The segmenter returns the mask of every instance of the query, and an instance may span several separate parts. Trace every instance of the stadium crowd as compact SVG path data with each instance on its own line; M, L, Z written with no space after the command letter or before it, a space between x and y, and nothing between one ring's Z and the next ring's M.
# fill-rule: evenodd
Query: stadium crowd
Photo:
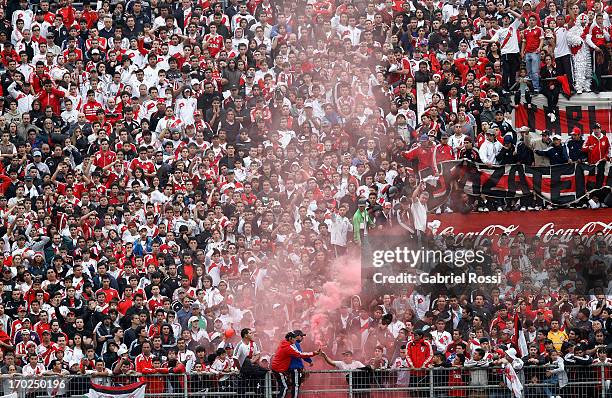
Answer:
M427 225L429 191L417 172L445 160L464 159L490 164L549 165L610 160L610 142L599 124L592 131L542 132L541 138L509 120L513 106L543 94L553 107L559 96L609 90L610 5L601 1L479 2L309 0L305 1L99 1L0 0L0 180L1 252L0 357L3 375L71 374L98 377L169 372L211 376L221 387L229 384L232 372L257 379L269 366L278 341L291 341L315 332L319 340L305 338L303 344L340 369L361 364L399 367L501 361L500 356L519 354L513 320L520 317L534 352L520 354L544 362L581 352L595 361L607 361L612 330L609 277L611 250L602 236L547 242L522 235L510 242L506 236L483 242L468 239L458 246L451 237L433 236ZM311 320L333 262L367 242L369 236L394 229L431 247L480 248L487 253L485 265L469 265L476 271L503 272L505 284L477 291L465 286L410 287L377 297L353 297L327 316L326 327L313 330ZM498 201L464 203L462 198L444 211L501 210ZM150 392L163 392L168 385L145 375ZM416 343L432 355L418 359L411 355ZM601 208L603 199L593 196L587 205ZM210 379L193 378L195 388L206 386ZM581 26L578 45L568 32ZM582 74L586 57L592 72ZM559 133L572 133L566 144ZM545 203L526 203L535 210Z

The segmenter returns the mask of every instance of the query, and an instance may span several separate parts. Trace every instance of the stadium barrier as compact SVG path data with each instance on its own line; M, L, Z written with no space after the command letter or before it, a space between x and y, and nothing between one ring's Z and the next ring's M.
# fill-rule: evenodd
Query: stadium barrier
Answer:
M443 398L466 397L483 398L512 397L513 393L507 386L503 368L438 367L423 369L408 368L376 370L308 370L299 376L303 380L298 393L301 397L397 398L401 397L422 398ZM92 382L104 386L123 386L143 380L147 386L145 397L151 398L234 397L232 396L271 398L276 396L278 389L271 372L260 380L245 380L237 373L227 374L222 381L219 375L206 372L186 374L173 374L102 376L96 374L76 375L56 375L27 376L19 374L0 374L0 384L3 396L11 396L15 398L58 398L81 397L88 393ZM558 381L551 380L547 371L552 368L545 366L526 366L516 372L517 381L522 388L522 398L547 398L551 396L560 396L565 398L584 397L612 398L612 364L586 366L566 366L567 384L561 389Z

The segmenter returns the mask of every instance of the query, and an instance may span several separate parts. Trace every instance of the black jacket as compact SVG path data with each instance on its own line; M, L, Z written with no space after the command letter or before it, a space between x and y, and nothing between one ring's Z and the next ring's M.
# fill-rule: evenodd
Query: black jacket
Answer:
M511 144L510 147L502 147L498 154L496 155L496 159L500 164L504 165L517 163L517 156L515 152L515 146Z
M521 140L517 145L516 149L517 151L517 162L521 164L530 166L534 164L534 154L532 150Z
M582 139L576 140L571 139L566 142L566 147L567 145L569 159L573 161L587 161L587 153L583 152L581 149L585 141L581 138Z
M545 157L549 158L551 165L555 165L564 164L568 163L569 158L566 147L563 144L558 146L552 146L545 150L544 151L540 150L536 150L535 153L541 156L545 156Z

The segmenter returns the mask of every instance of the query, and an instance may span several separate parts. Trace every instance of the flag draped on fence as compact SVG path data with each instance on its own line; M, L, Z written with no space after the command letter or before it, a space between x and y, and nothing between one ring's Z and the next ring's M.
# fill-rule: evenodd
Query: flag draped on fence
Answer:
M112 387L100 385L93 383L92 382L89 391L86 395L89 398L144 398L145 394L146 384L143 382L138 382L124 386Z
M421 178L430 181L436 181L434 191L430 198L429 208L434 209L446 203L451 193L451 187L456 187L469 195L499 198L517 198L529 195L535 195L557 205L567 205L588 197L589 193L612 186L612 163L603 160L596 164L577 163L551 166L542 166L536 167L519 164L490 166L475 163L465 160L453 160L439 163L436 170L429 168L424 169L419 172ZM435 175L435 179L430 178Z
M523 386L520 381L511 363L504 364L504 374L507 387L511 390L515 398L522 398L523 394Z

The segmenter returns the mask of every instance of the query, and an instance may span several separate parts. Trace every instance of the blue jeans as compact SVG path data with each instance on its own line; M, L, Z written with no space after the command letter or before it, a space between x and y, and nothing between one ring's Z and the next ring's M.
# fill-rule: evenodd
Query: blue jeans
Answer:
M558 395L558 375L553 374L551 377L542 380L543 385L544 384L548 384L547 386L543 387L544 393L546 397L549 397Z
M531 80L533 84L534 89L538 91L540 90L539 72L540 68L540 53L526 53L525 56L526 67L528 75Z

